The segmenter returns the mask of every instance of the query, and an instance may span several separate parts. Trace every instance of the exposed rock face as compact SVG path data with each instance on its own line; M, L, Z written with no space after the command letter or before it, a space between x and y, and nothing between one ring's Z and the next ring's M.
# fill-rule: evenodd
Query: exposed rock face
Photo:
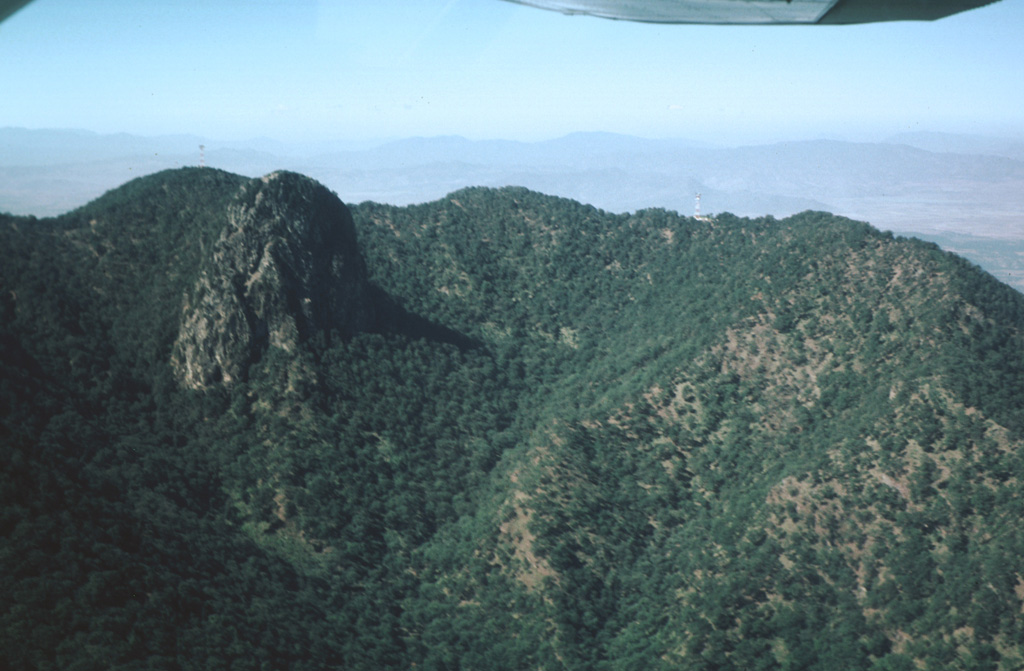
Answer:
M364 262L359 252L350 212L332 192L311 179L294 173L278 172L245 184L230 207L229 221L191 292L185 295L182 320L172 358L179 380L186 386L198 389L222 382L227 384L244 378L249 364L258 359L269 346L289 351L318 331L334 329L348 335L368 327L372 316Z

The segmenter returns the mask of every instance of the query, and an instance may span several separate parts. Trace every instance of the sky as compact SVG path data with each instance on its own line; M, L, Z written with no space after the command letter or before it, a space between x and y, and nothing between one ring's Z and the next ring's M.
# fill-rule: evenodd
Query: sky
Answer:
M642 24L560 14L497 0L93 0L36 0L0 25L0 127L84 129L100 133L191 134L224 140L271 138L283 141L381 140L415 136L459 135L473 139L544 140L580 130L736 144L810 138L878 139L909 130L1024 137L1024 0L1007 0L938 21L838 26L711 26Z

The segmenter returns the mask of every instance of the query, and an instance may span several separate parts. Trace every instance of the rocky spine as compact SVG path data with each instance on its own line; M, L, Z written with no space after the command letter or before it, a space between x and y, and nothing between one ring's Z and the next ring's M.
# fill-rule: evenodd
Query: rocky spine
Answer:
M194 287L184 296L181 324L173 352L173 366L182 385L195 389L244 379L248 367L270 347L291 351L318 331L336 331L344 335L366 329L373 317L364 262L359 251L351 215L337 196L313 180L294 173L278 172L245 183L229 209L228 224L202 268Z

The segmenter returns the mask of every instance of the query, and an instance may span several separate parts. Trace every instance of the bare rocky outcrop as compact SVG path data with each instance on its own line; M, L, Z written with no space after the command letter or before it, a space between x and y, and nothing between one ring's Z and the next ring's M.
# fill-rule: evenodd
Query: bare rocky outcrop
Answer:
M373 319L364 262L358 248L351 214L337 196L315 181L295 173L279 172L246 183L230 207L228 224L205 263L193 288L184 296L182 320L171 359L181 384L198 390L219 383L230 383L244 378L248 367L270 347L290 351L317 332L334 330L347 335L365 329Z

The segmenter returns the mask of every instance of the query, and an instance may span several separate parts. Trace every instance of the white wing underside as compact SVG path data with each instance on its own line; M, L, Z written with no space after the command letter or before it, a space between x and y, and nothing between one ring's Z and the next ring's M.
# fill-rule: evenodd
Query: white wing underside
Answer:
M841 24L915 20L930 21L998 1L994 0L509 0L521 4L573 14L582 14L612 19L661 23L731 24Z
M618 0L512 0L524 4L563 12L569 14L584 14L606 18L652 22L675 23L760 24L785 23L816 23L838 0L741 0Z

